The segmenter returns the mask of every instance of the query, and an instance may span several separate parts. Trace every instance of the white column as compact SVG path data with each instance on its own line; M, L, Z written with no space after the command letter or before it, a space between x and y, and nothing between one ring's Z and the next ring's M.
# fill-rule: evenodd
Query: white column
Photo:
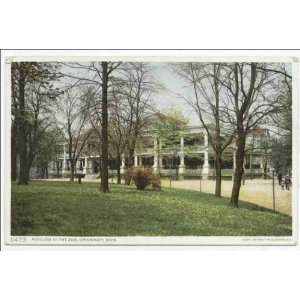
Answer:
M138 157L135 153L134 160L134 167L138 167Z
M264 157L262 156L261 155L260 164L260 171L263 179L264 175L264 165L265 165L264 161Z
M66 155L67 157L66 153L65 144L63 144L63 153L64 151L63 155L63 159L62 172L63 174L67 169L67 164Z
M121 161L121 167L120 172L121 174L125 174L125 156L126 155L122 154Z
M209 166L209 156L208 151L207 149L204 153L204 166Z
M180 160L179 171L179 175L184 175L185 171L185 167L184 154L185 154L184 151L184 138L185 137L181 136L180 147Z
M159 165L160 169L163 169L163 159L162 155L160 155L159 160Z
M204 155L204 162L202 170L202 174L204 178L208 178L209 174L209 160L208 143L208 137L206 132L204 135L204 144L205 148Z
M159 159L158 157L159 161L159 168L162 169L163 169L163 163L162 148L162 144L160 139L158 140L159 144Z
M208 136L206 132L204 135L204 146L207 147L208 147Z
M262 156L261 158L260 163L260 167L262 171L264 169L263 158Z
M154 139L154 158L153 171L155 174L158 173L158 167L159 169L158 162L158 141L156 137Z
M180 165L183 166L185 165L184 160L184 138L182 135L181 139L180 148Z

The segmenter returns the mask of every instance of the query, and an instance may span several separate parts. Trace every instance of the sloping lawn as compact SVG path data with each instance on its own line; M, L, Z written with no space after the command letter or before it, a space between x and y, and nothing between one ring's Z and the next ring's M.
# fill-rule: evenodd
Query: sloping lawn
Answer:
M181 236L188 235L207 236L288 236L292 234L292 221L291 217L263 209L251 204L240 202L240 209L232 208L229 204L229 200L225 198L221 199L217 198L212 195L198 192L178 189L164 189L160 192L150 190L138 191L133 187L111 185L111 192L107 194L100 194L97 183L86 183L80 184L65 182L33 182L27 186L19 186L13 183L12 188L12 235L22 235L45 236L49 235L70 236Z

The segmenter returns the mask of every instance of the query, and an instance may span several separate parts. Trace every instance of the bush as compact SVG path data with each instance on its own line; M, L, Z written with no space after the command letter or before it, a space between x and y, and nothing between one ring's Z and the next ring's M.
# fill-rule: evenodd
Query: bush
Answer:
M158 189L159 191L161 187L160 180L159 176L152 173L152 169L146 168L130 168L128 171L127 175L129 180L133 180L134 184L135 184L138 190L144 190L147 186L151 184L153 189Z
M132 168L128 170L128 177L133 180L138 190L144 190L151 182L152 174L152 170L148 169L136 168Z

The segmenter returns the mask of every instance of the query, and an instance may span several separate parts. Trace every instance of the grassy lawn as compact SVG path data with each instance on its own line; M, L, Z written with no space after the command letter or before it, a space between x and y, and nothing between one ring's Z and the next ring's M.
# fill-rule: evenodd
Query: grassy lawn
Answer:
M240 202L240 208L236 209L229 206L229 200L225 198L219 199L210 194L201 193L196 191L164 188L161 192L149 190L143 191L138 191L133 187L111 185L111 193L101 194L98 190L98 183L85 183L81 185L67 182L33 182L27 186L18 186L12 183L12 235L22 235L45 236L49 235L70 236L181 236L187 235L208 236L286 236L292 235L292 219L288 216L270 211L245 202Z

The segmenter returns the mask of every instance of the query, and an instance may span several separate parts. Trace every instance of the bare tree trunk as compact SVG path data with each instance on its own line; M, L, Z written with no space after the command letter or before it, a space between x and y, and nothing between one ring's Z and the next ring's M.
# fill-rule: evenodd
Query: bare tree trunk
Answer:
M222 174L222 158L220 153L216 153L215 162L215 171L216 177L215 192L215 196L220 197L221 197L221 192Z
M16 138L17 129L16 131L16 125L14 122L12 126L11 137L11 179L12 181L16 181L17 177L17 155Z
M59 177L59 171L60 167L59 162L57 159L55 164L56 166L56 176Z
M109 192L108 175L108 106L107 101L108 73L108 63L106 62L102 62L102 113L101 111L102 119L102 159L101 164L102 162L101 171L101 182L100 189L103 193Z
M264 179L267 179L267 175L266 168L264 170Z
M129 151L128 162L128 166L131 167L133 166L134 162L134 149L132 149Z
M120 155L118 155L117 160L117 184L121 184L121 171L120 173L121 165L121 159Z
M70 167L71 171L70 169L71 172L70 177L70 181L73 182L74 182L75 172L75 164L77 163L72 160L70 160Z
M29 173L27 161L27 147L26 124L25 97L25 80L23 77L22 72L23 74L22 69L20 69L19 90L19 103L20 109L18 119L18 144L20 145L19 150L20 166L18 182L19 185L27 185L29 180Z
M263 166L263 179L267 179L267 161L264 161Z
M130 148L132 149L129 149L128 162L128 166L129 168L133 166L134 156L134 148ZM130 185L131 183L131 178L129 176L125 176L125 183L126 185Z
M234 179L231 197L231 203L234 207L238 207L239 195L242 180L244 171L244 167L245 147L245 135L242 133L240 133L237 138L236 143L237 147L236 154L236 167L234 175Z

